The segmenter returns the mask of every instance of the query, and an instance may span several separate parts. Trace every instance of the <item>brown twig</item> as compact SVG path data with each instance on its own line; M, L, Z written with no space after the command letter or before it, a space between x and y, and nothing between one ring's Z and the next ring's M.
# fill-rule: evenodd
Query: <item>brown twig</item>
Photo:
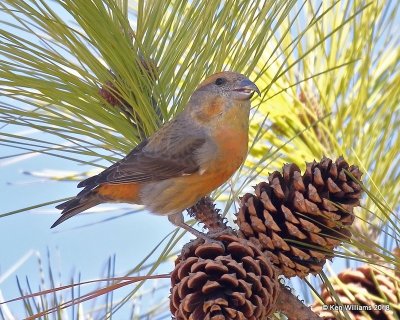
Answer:
M312 312L310 308L305 305L294 296L285 286L281 284L281 287L275 307L277 311L284 313L288 318L288 320L321 320L322 318L317 315L313 312Z
M187 210L189 215L205 225L205 226L209 231L210 233L219 232L227 229L228 228L224 222L222 215L218 213L220 210L215 208L215 205L210 197L203 197L193 206Z

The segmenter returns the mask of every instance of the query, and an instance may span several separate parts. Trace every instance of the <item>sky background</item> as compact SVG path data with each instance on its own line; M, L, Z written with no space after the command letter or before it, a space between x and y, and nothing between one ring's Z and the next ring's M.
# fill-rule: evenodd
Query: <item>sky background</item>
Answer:
M60 278L64 284L69 281L71 275L80 270L83 281L100 277L108 258L115 255L116 259L116 275L123 275L137 264L169 233L175 229L165 218L143 212L128 215L102 223L98 222L132 210L133 206L119 205L120 210L115 210L118 206L104 205L96 208L92 214L81 214L53 229L49 228L59 216L59 211L52 205L2 218L0 224L0 288L5 300L19 296L16 280L16 276L23 280L28 276L34 291L38 288L41 276L37 257L41 257L45 268L48 263L46 256L50 253L52 266L56 275L61 274ZM40 171L44 169L81 171L83 168L69 161L43 155L36 155L27 159L17 158L0 160L0 177L1 213L3 213L41 203L75 195L77 191L75 182L66 182L52 181L24 174L27 171ZM11 148L0 147L0 157L20 152ZM172 267L172 260L169 265L159 269L158 273L168 272ZM17 302L9 306L13 310L20 310L21 303ZM41 133L31 134L31 137L40 137Z
M4 217L0 221L0 299L8 300L20 296L17 284L16 277L20 278L23 288L28 288L24 278L28 277L33 292L37 292L42 281L49 284L48 271L49 262L54 273L56 285L68 284L73 276L76 280L79 272L82 281L103 278L109 257L115 257L115 276L122 276L146 257L175 227L164 217L155 216L144 212L126 215L118 219L113 218L138 208L128 205L103 205L90 210L88 214L81 214L53 229L49 228L59 216L60 211L54 208L55 204ZM0 141L0 215L15 210L43 203L73 196L79 191L76 187L78 182L60 182L32 175L27 173L43 173L44 170L83 172L94 168L59 158L37 153L13 157L8 156L24 153L24 150L4 146ZM27 128L0 124L0 140L2 132L63 143L61 139ZM2 309L7 319L7 307L20 320L24 315L22 302L15 302ZM150 295L143 307L136 307L134 312L141 313L147 305L155 305L159 298L155 295ZM156 273L168 273L172 268L173 260L158 269ZM70 16L55 6L51 7L65 20L69 22ZM0 95L0 103L15 103L15 101ZM115 319L126 319L126 311L117 313ZM158 249L147 262L153 262L160 253ZM157 285L158 281L154 279L148 287ZM129 290L119 290L121 296ZM0 12L0 20L6 19ZM112 219L104 223L96 223L108 219ZM110 165L105 160L102 165ZM30 41L37 41L33 36Z

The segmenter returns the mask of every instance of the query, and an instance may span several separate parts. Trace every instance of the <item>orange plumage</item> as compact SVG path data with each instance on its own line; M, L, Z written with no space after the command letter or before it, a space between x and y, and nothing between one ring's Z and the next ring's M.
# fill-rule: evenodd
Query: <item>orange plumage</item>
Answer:
M137 146L124 158L99 174L81 182L77 187L85 187L76 197L58 206L62 210L62 215L52 227L89 208L104 202L124 202L144 205L146 209L155 214L167 215L172 223L194 232L192 228L183 223L182 211L193 205L202 197L208 194L228 180L243 162L247 154L250 101L252 94L259 91L255 84L242 75L234 72L221 72L211 76L201 83L191 97L183 112L167 123L149 138Z
M139 193L140 188L140 184L134 183L129 183L125 184L104 184L99 186L96 190L96 192L106 198L112 199L112 200L120 202L129 202L138 203L140 202Z

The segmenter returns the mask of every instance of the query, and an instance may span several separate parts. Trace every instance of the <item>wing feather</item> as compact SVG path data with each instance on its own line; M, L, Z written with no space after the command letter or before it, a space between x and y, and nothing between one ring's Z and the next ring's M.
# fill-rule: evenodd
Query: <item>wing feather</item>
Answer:
M183 136L178 134L167 134L172 130L168 130L169 124L163 128L166 132L158 131L149 141L144 141L135 148L124 158L94 177L89 178L81 182L77 187L84 187L82 194L87 192L100 184L106 183L117 184L149 182L163 180L187 174L191 174L199 170L199 166L197 158L197 150L201 148L206 141L206 137L198 132L192 132L195 134Z
M189 144L187 140L185 145L180 148L176 154L171 154L167 152L143 151L139 153L135 153L127 157L116 166L110 170L106 170L102 175L102 179L98 179L97 183L121 183L144 182L163 180L182 175L183 174L190 174L195 172L200 168L195 157L195 151L204 144L205 139L192 139Z

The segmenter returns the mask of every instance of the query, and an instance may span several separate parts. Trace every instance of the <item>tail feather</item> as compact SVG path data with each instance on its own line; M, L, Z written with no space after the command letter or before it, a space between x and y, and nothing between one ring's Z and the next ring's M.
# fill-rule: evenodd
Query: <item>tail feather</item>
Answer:
M96 180L98 179L98 175L97 175L90 177L78 183L77 188L88 187L86 186L92 185L96 185Z
M52 229L66 220L82 212L103 202L102 197L96 192L91 192L81 197L78 196L59 205L55 208L63 210L61 213L62 216L51 226Z
M56 206L55 208L61 210L62 210L74 204L75 203L77 203L77 197L75 197L71 199Z

